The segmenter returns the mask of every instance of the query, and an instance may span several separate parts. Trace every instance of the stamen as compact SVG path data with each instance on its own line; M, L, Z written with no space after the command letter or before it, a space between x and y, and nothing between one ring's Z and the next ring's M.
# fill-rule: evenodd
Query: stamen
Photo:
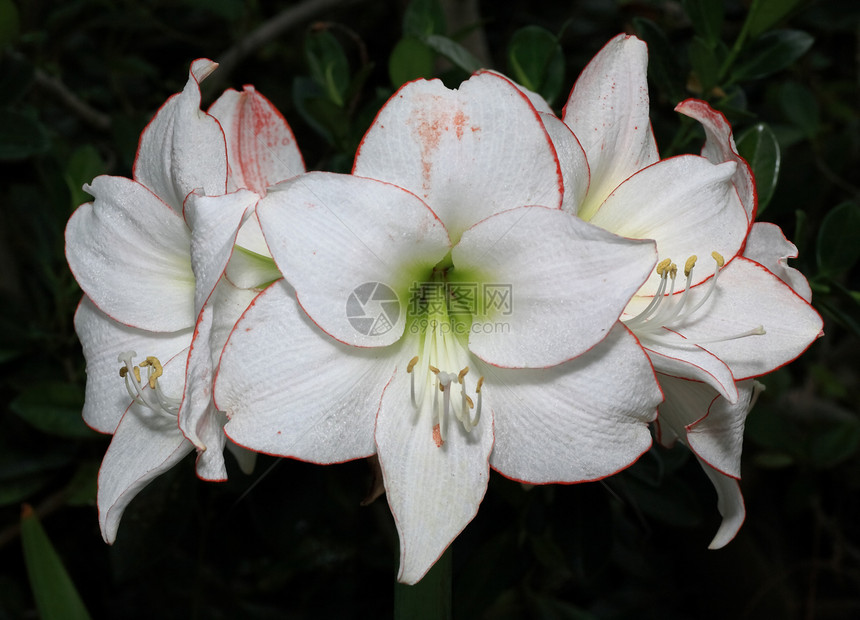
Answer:
M464 381L464 377L466 376L469 371L469 367L467 366L462 369L458 375L458 383L462 385Z
M725 260L723 256L719 253L715 251L714 250L711 254L712 258L717 262L718 268L722 268L725 264Z
M147 357L139 366L133 365L133 360L136 355L134 351L122 352L118 357L118 361L123 364L119 373L125 384L128 393L133 401L169 418L176 418L182 400L165 395L157 381L163 374L163 367L160 361L154 356ZM147 378L146 383L149 388L148 392L143 389L140 367L147 368ZM154 392L155 398L151 398Z
M696 263L697 259L697 255L691 255L687 260L685 264L684 273L685 276L689 277Z

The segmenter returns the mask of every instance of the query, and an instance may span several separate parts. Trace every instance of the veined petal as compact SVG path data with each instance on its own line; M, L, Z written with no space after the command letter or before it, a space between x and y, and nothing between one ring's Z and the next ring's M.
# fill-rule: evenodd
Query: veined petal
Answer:
M260 294L238 323L224 349L215 383L215 401L217 408L227 413L229 421L225 428L228 437L240 445L257 451L324 464L365 457L374 453L373 427L382 392L396 366L393 350L376 348L362 349L341 344L320 331L299 308L288 285L280 280Z
M238 289L228 282L222 279L212 296L199 315L187 361L184 393L178 416L179 429L201 451L213 450L219 454L215 457L204 455L198 456L198 475L205 479L224 479L226 475L222 456L224 440L221 430L227 418L216 423L215 417L224 417L216 412L212 404L212 387L216 365L229 335L239 318L256 296L255 292ZM218 444L210 447L204 435L215 438Z
M199 83L216 69L218 64L206 59L198 59L192 63L185 89L168 99L142 133L134 166L134 179L148 188L180 214L185 197L193 190L201 188L206 195L225 194L227 178L227 157L225 137L219 123L212 117L200 110L200 94Z
M191 329L167 333L156 333L128 327L113 320L96 308L88 298L84 296L75 314L75 329L81 342L86 363L87 378L83 416L85 422L94 429L103 433L113 433L120 421L131 400L127 389L119 373L120 364L117 359L120 353L131 350L138 351L145 356L151 355L163 360L171 359L189 347L191 340Z
M659 372L657 377L664 396L664 401L659 407L659 416L657 422L659 429L658 438L662 446L671 447L676 439L680 439L682 443L687 444L687 428L704 417L713 402L720 396L714 389L702 382L667 375Z
M246 85L241 93L231 89L226 90L210 108L208 113L218 120L225 132L232 186L230 190L246 188L264 196L267 188L281 181L305 172L304 162L290 127L281 114L269 100L255 90L253 86Z
M740 486L738 480L724 475L710 467L700 461L704 470L716 489L718 497L718 509L723 518L717 533L709 545L708 549L719 549L728 544L736 535L745 520L745 508Z
M194 303L195 280L190 261L190 234L182 218L142 185L121 177L98 176L86 190L96 197L94 202L81 205L70 218L65 231L67 261L80 286L97 307L117 321L142 329L164 332L176 331L193 326L195 320Z
M233 251L233 247L241 224L249 217L260 196L248 190L242 189L234 193L215 197L204 196L194 193L189 196L185 206L185 217L191 231L191 264L196 279L195 296L195 312L199 313L223 274Z
M491 323L505 323L510 327L502 336L495 330L471 330L469 348L477 356L490 364L506 367L548 367L574 358L593 346L607 335L631 297L655 265L654 243L618 237L562 211L540 207L521 207L491 217L465 232L451 254L456 269L463 268L485 274L484 281L505 283L511 287L512 307L509 314L502 315L496 310L473 320Z
M744 257L757 262L766 268L788 285L802 298L807 302L811 301L812 293L806 277L799 271L787 265L787 259L796 258L798 254L797 249L784 235L778 225L764 222L756 222L751 226L743 253Z
M563 176L564 190L562 209L567 212L576 215L585 198L589 186L590 178L589 166L586 160L585 153L576 137L567 125L554 115L541 113L540 116L556 150Z
M762 375L790 362L807 349L814 340L820 336L823 324L820 315L806 302L774 275L757 263L738 256L720 272L716 290L703 308L672 327L692 342L698 342L728 365L737 381ZM705 284L691 289L691 303L697 303L709 287ZM764 334L736 337L759 327L763 328Z
M741 471L741 459L745 421L763 385L754 380L748 380L738 383L739 400L733 404L722 398L715 399L711 404L705 416L688 427L687 443L700 459L724 475L740 479Z
M754 220L757 208L757 198L754 181L751 169L745 160L739 156L730 125L722 113L712 108L704 101L692 99L687 99L676 106L675 110L701 122L706 134L706 142L700 154L715 164L733 160L737 165L733 180L750 222Z
M651 436L646 425L656 417L656 408L662 398L648 359L630 332L617 323L608 337L588 352L570 362L547 369L515 370L485 367L478 370L485 375L485 407L491 407L494 415L496 440L490 463L493 468L508 477L530 483L577 482L604 478L628 466L651 447Z
M685 155L663 160L635 174L613 191L590 221L594 224L619 235L632 238L652 239L656 241L660 260L669 259L681 264L692 255L707 255L715 251L729 260L739 252L747 232L747 218L732 182L736 165L732 162L715 165L698 156ZM658 287L661 277L654 272L640 291L640 295L654 294ZM694 273L693 284L701 282L714 272L698 268Z
M227 480L227 473L224 455L224 448L226 443L226 436L222 430L227 419L224 413L216 410L210 400L209 410L205 416L201 417L200 422L197 427L197 435L205 445L206 449L198 452L196 463L196 474L202 480L218 482Z
M387 330L358 331L350 305L360 285L379 283L387 293L406 290L416 278L415 269L428 272L448 253L450 246L445 228L431 210L415 196L395 186L369 179L331 173L308 173L280 185L259 203L257 211L265 236L278 267L296 291L299 303L318 326L337 340L351 345L376 347L390 345L402 337L406 319L406 300L372 296L361 309L367 313L382 313L390 304L392 309L384 314L393 322Z
M644 339L642 344L649 356L656 372L678 378L704 382L714 389L730 402L737 402L738 396L734 378L728 366L720 359L702 347L689 343L681 335L665 329L658 339Z
M584 69L577 80L564 109L563 119L580 141L589 163L591 174L591 182L586 200L579 208L578 215L588 221L610 193L626 179L638 171L656 162L659 158L649 119L649 98L647 82L647 49L645 44L635 37L621 34L609 41Z
M177 427L175 418L165 416L139 404L132 404L125 412L104 458L99 472L97 501L102 535L106 542L113 543L124 510L139 491L155 478L172 467L193 449L191 443L187 441ZM168 392L177 393L181 390L182 372L166 372L158 381ZM183 355L164 365L166 369L184 361Z
M438 446L431 421L417 414L410 397L410 376L401 367L392 378L384 393L377 418L375 438L387 496L400 538L400 568L397 580L411 585L420 580L453 540L474 517L486 491L489 477L488 458L493 446L493 416L485 409L476 427L467 433L460 424L449 424L444 442Z
M456 90L448 90L439 80L410 82L399 90L382 109L359 147L353 171L355 175L379 179L403 187L424 199L444 223L455 243L463 231L486 217L514 207L536 204L556 208L561 205L563 185L556 155L537 112L525 96L505 78L486 72L471 77Z

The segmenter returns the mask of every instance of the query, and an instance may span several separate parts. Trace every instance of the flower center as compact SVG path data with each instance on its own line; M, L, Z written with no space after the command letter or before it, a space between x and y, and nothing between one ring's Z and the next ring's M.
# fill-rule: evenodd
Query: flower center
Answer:
M118 357L118 361L122 363L119 373L124 380L129 394L133 401L167 417L176 419L182 400L165 394L158 382L158 378L163 375L163 367L160 361L155 356L149 356L137 366L133 361L137 354L133 351L122 352ZM146 368L146 379L142 381L141 368Z
M449 416L453 415L467 433L478 424L481 414L483 377L478 378L474 388L475 399L469 396L467 382L469 354L463 340L467 336L471 318L469 314L465 317L456 316L458 312L463 310L463 300L452 294L447 286L447 270L436 268L430 281L413 290L412 311L410 330L418 335L418 354L409 361L406 369L410 377L411 401L419 419L426 414L432 422L433 439L437 447L442 447L447 437ZM416 298L421 304L415 304Z
M684 270L686 281L683 291L679 295L675 295L675 287L678 268L669 258L657 263L656 272L661 279L658 289L645 309L632 318L622 320L641 340L657 339L674 325L679 325L688 320L704 306L715 291L720 269L726 264L723 256L713 251L711 255L716 264L713 276L706 292L697 303L692 302L691 286L692 276L697 260L697 255L690 256L685 263ZM685 345L696 345L731 340L765 333L764 327L760 325L744 332L705 340L687 341Z

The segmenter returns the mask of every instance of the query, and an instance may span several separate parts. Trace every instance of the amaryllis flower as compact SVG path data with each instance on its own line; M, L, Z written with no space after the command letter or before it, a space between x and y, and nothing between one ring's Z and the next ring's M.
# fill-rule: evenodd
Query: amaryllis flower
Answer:
M566 103L563 120L581 144L587 166L575 148L563 166L571 176L589 176L588 191L570 207L579 217L622 236L656 240L659 256L658 267L626 307L621 321L635 333L652 360L667 399L660 412L675 421L675 434L683 435L683 429L708 414L711 419L731 417L732 441L720 440L721 458L711 451L707 454L688 441L703 463L729 476L738 477L739 467L723 468L719 462L739 463L744 419L749 409L752 380L798 357L821 333L822 319L808 303L808 296L799 295L779 278L803 279L768 249L750 257L743 252L752 236L767 236L768 248L779 248L773 230L752 225L756 210L755 184L749 167L737 152L726 117L699 100L682 101L677 110L700 121L708 137L701 156L686 155L660 160L648 120L649 106L646 77L647 53L644 42L622 34L609 42L582 72ZM725 545L739 527L743 517L722 528L712 546ZM699 382L710 388L674 389L676 379ZM696 403L677 402L684 394L695 393ZM780 278L766 267L781 269ZM704 467L716 484L714 473Z
M652 444L647 428L661 399L647 357L617 317L654 265L653 243L614 236L561 211L562 181L554 149L532 104L506 80L486 72L449 91L439 81L409 83L394 95L379 114L361 145L352 176L313 172L280 185L258 204L257 212L267 243L285 279L262 292L238 323L225 348L215 384L216 404L231 418L224 430L235 442L255 450L320 463L334 463L378 454L386 492L401 540L400 581L416 583L475 514L485 492L491 466L506 476L533 483L576 482L606 477L635 461Z
M228 162L228 145L241 140L254 119L228 126L227 138L217 119L200 111L199 84L217 65L203 58L194 62L184 91L168 99L141 135L133 179L99 176L86 189L96 200L77 208L66 228L66 253L69 265L85 294L74 321L84 349L88 377L83 419L96 430L115 434L100 470L98 500L102 532L107 542L113 542L123 510L140 489L195 448L198 452L197 473L202 479L225 480L223 417L211 404L212 367L231 327L257 291L240 289L222 278L241 224L249 217L259 195L244 188L225 195L229 180L237 178L237 172L251 168L255 154L249 147ZM257 134L282 138L289 130L284 122L257 118ZM252 91L220 107L223 117L236 116ZM296 161L294 142L275 149L264 143L263 152L273 151L287 162ZM275 182L302 171L294 168L271 180ZM236 453L244 466L250 462L241 449ZM222 195L216 206L211 196Z

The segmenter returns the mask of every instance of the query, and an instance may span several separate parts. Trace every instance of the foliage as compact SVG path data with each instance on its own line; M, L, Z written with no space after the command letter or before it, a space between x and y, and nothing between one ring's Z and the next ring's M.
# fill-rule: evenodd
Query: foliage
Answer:
M452 86L486 63L546 97L559 110L581 67L617 31L633 32L649 43L653 126L663 156L699 150L704 137L695 123L672 112L685 97L703 98L727 116L758 181L760 219L777 222L801 250L796 265L809 277L827 333L802 360L765 378L767 389L748 420L743 481L748 517L739 537L722 552L705 550L719 520L711 485L685 450L653 448L636 466L599 484L528 488L494 475L480 513L453 547L453 603L456 617L624 618L847 617L860 611L860 540L854 526L860 516L860 346L860 239L860 122L854 57L860 8L854 0L751 0L705 0L577 3L483 3L481 19L461 25L436 0L333 2L243 57L230 73L212 76L224 87L252 83L279 107L294 129L310 169L349 171L356 146L381 105L404 81L437 76ZM295 3L228 0L86 0L19 2L0 0L0 287L0 357L3 431L0 442L0 618L32 617L43 599L32 572L35 552L44 565L59 566L34 520L18 524L21 503L32 504L92 617L230 618L387 617L393 605L397 536L384 499L360 507L372 470L360 462L324 468L263 457L252 478L233 469L228 483L212 485L195 480L188 462L151 484L130 506L113 548L100 541L94 505L97 468L110 439L85 428L79 417L86 375L72 320L80 294L63 258L63 226L74 208L89 197L80 187L98 174L130 175L139 132L166 97L182 88L191 59L204 56L218 59ZM208 102L217 94L207 81Z

